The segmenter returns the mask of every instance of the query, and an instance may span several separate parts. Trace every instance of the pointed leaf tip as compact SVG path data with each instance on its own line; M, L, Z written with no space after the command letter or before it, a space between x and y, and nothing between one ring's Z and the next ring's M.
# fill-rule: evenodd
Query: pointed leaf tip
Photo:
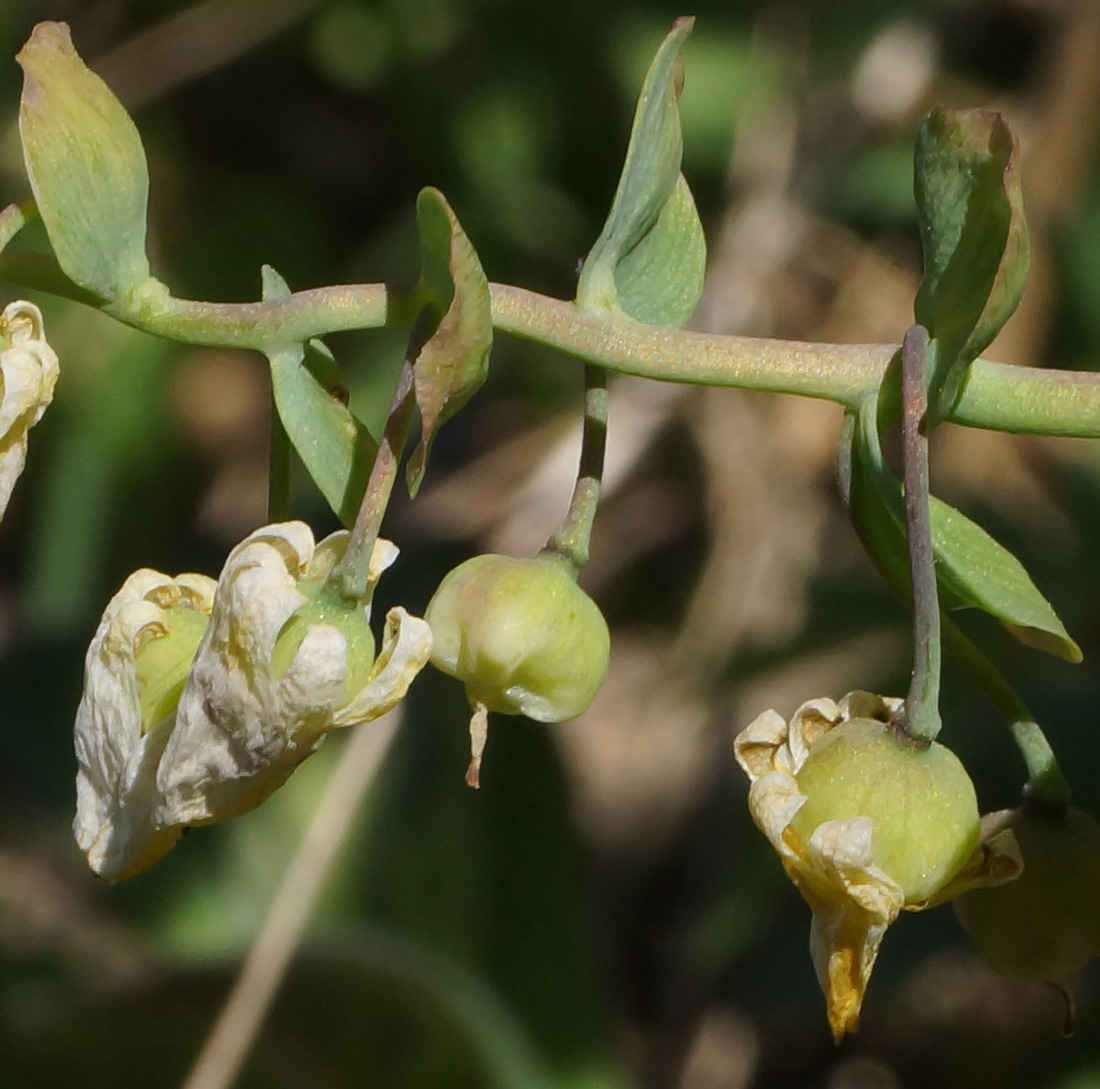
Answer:
M680 50L694 24L693 17L678 18L653 59L640 93L623 170L604 229L584 262L575 300L578 308L593 313L625 315L633 320L670 327L682 326L693 312L702 291L706 258L705 239L690 190L680 171L682 147L678 100L685 80Z
M25 74L18 121L27 171L41 217L60 267L74 282L108 300L123 302L151 277L144 247L148 185L146 160L138 132L126 110L103 81L84 64L73 46L68 25L59 22L40 22L16 57Z
M441 314L438 326L413 360L414 392L421 419L421 438L407 468L406 481L410 493L414 497L422 481L436 431L474 395L486 378L492 339L491 303L488 282L475 249L441 191L426 187L417 198L417 221L421 239L422 271L418 291L420 306L429 305Z
M1002 115L989 109L949 110L938 106L921 121L916 139L914 188L926 270L913 308L918 322L928 329L934 343L935 366L930 397L934 417L942 418L956 400L969 363L987 347L1017 307L1027 278L1030 249L1021 191L1018 142Z
M333 510L346 527L354 523L378 447L365 427L331 389L337 370L335 360L319 338L305 344L273 345L264 349L270 364L275 408L291 443L309 474ZM272 266L263 266L263 300L283 298L290 294L288 284Z

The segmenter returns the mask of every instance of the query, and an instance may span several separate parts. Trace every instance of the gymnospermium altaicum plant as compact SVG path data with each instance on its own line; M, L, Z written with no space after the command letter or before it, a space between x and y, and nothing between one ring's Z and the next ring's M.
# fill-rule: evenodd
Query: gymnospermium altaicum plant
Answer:
M415 202L422 272L413 286L334 285L293 293L274 269L263 268L261 299L241 305L180 299L152 273L145 247L148 172L138 130L106 84L83 64L63 23L40 23L18 56L25 78L18 123L32 196L0 212L0 266L5 282L72 299L142 331L187 344L253 349L269 360L273 401L270 518L229 552L221 577L136 570L111 600L89 649L76 735L79 769L76 837L94 872L115 881L153 865L189 826L225 819L262 803L335 728L363 726L400 701L429 660L465 683L472 704L470 784L476 787L491 713L523 713L552 723L577 714L591 701L608 665L608 634L598 607L577 585L598 504L608 412L608 371L664 381L780 392L835 401L846 409L839 445L843 499L870 554L914 612L914 678L906 698L854 692L840 702L811 698L789 721L767 711L737 738L737 757L751 778L750 809L813 910L813 955L836 1039L853 1030L882 935L901 909L919 910L965 892L959 911L996 968L1062 983L1067 971L1100 952L1096 881L1070 881L1061 862L1032 865L1052 885L1073 884L1073 905L1048 908L1039 889L1012 882L1059 829L1071 827L1070 868L1090 875L1100 865L1091 818L1079 816L1045 734L998 670L944 613L962 605L986 611L1025 643L1076 661L1081 652L1017 559L970 520L929 493L928 441L939 422L1023 433L1100 438L1100 381L1094 373L1013 368L980 357L1020 300L1029 249L1014 135L996 112L933 110L916 139L915 188L926 268L903 345L806 344L684 331L702 290L707 255L701 224L681 167L680 50L693 21L679 18L659 48L641 91L619 187L569 302L489 280L455 212L437 189L424 189ZM435 433L483 384L496 330L539 342L583 364L586 387L582 459L566 521L537 557L477 557L448 575L424 620L395 606L380 633L371 628L372 591L398 550L379 534L415 416L421 431L405 475L412 496L426 474ZM1028 768L1023 814L979 822L978 803L962 763L937 741L940 652L946 644L1001 711ZM59 370L36 305L17 300L1 316L0 512L25 461L29 430L47 408ZM382 436L372 436L339 396L339 365L322 339L331 332L401 327L409 344ZM1055 930L1048 954L1002 949L996 897L1018 889ZM296 455L346 530L315 543L311 528L289 517L289 459ZM53 256L37 263L8 245L35 216L43 222ZM884 459L879 438L901 420L902 480Z

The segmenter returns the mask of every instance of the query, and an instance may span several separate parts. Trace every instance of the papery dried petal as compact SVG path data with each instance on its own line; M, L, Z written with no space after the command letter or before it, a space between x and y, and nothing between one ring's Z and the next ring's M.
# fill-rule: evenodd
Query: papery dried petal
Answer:
M24 300L9 304L0 315L0 339L4 343L0 355L0 519L5 511L15 484L25 465L28 430L39 421L51 401L59 371L57 355L45 340L42 316L37 306Z
M348 695L345 690L348 672L346 639L335 627L320 622L309 627L286 670L276 677L271 660L281 629L307 599L297 582L324 580L342 556L347 534L335 534L315 547L308 527L295 522L263 527L232 550L221 576L209 626L180 699L176 728L166 747L156 779L162 799L156 817L160 825L209 823L253 809L287 780L293 769L316 750L330 730L376 718L403 698L411 681L430 656L430 633L425 623L399 610L391 611L382 650L362 691ZM371 566L372 575L380 574L397 553L389 542L380 542Z
M146 869L172 846L181 829L158 827L153 816L157 801L155 782L157 766L175 723L171 716L144 732L135 657L147 639L166 633L166 610L184 608L208 615L213 601L215 581L202 575L188 574L172 578L144 568L132 574L108 604L86 655L85 687L76 717L74 736L78 767L75 836L93 872L115 881Z
M862 999L886 929L902 910L920 910L933 901L915 901L925 888L935 888L936 902L975 881L984 882L1012 867L1000 845L988 845L951 877L977 840L977 812L969 779L955 757L940 745L923 752L890 732L903 702L857 690L838 702L820 698L801 705L788 725L773 711L762 713L734 739L735 756L751 780L748 803L753 818L780 855L783 866L812 910L811 949L818 978L826 997L830 1025L836 1039L857 1028ZM899 875L897 880L875 862L875 819L869 814L849 815L853 806L866 804L879 819L879 848ZM910 824L911 806L930 805L933 816ZM910 850L909 833L915 826L924 838ZM909 881L914 895L909 897L900 880Z

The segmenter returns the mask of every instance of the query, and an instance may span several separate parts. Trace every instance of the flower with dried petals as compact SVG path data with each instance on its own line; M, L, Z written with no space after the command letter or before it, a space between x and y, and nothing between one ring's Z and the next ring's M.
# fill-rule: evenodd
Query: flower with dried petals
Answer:
M343 555L349 535L339 531L315 545L312 533L302 522L290 522L259 528L231 551L220 577L209 624L180 698L175 726L156 773L159 802L155 818L160 827L209 823L253 809L286 780L295 767L315 751L331 730L372 720L396 705L431 654L431 632L426 622L396 607L388 613L381 648L376 657L368 626L370 593L381 572L396 558L397 549L387 541L378 541L371 559L370 585L362 602L340 601L325 584Z
M0 519L5 511L16 481L25 465L28 430L39 421L51 401L59 371L57 355L45 340L42 315L37 306L24 300L8 304L0 316L0 476Z
M176 703L188 669L205 627L214 600L215 580L194 573L173 578L145 568L133 573L109 602L87 652L85 684L75 723L75 746L78 765L75 835L92 871L109 880L120 880L148 868L173 846L182 829L160 826L155 822L156 770L175 723Z
M854 691L838 704L826 698L809 701L796 712L789 725L774 711L765 712L735 738L735 756L750 778L749 807L754 820L778 851L785 869L813 911L811 950L835 1040L857 1029L863 996L885 931L901 910L920 911L978 885L1011 879L1020 869L1011 838L980 845L977 803L971 781L958 759L941 744L915 742L893 726L902 701Z

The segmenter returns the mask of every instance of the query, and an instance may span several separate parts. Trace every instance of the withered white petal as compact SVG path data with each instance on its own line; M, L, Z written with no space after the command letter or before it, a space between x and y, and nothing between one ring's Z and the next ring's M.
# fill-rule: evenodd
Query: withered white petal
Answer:
M154 822L156 768L175 721L170 716L143 733L135 657L145 641L166 631L164 609L189 608L208 615L213 601L215 582L201 575L182 575L175 579L145 568L132 574L108 604L87 652L84 692L76 716L74 736L78 767L75 836L93 871L108 879L119 879L144 869L169 849L179 834L179 829L159 829Z
M0 315L0 482L0 519L5 511L16 481L25 464L28 430L40 420L51 401L59 371L57 355L45 340L42 316L37 306L24 300L9 304Z
M239 544L230 555L221 576L209 625L180 698L176 727L161 759L157 780L161 799L155 821L163 826L212 822L253 809L285 781L297 765L313 753L332 729L373 719L398 702L430 654L430 633L426 651L423 646L427 624L398 610L392 611L382 649L363 690L349 698L345 694L347 644L343 633L324 623L311 625L286 671L276 678L271 664L276 641L286 621L307 599L297 588L297 580L320 581L328 576L346 548L347 533L334 534L315 547L308 526L294 522L264 527ZM380 573L397 552L389 542L379 542L372 570Z
M382 645L367 683L344 706L337 709L334 715L335 725L344 726L367 721L386 713L404 698L412 681L430 659L432 650L431 628L425 620L411 615L398 606L388 611Z

